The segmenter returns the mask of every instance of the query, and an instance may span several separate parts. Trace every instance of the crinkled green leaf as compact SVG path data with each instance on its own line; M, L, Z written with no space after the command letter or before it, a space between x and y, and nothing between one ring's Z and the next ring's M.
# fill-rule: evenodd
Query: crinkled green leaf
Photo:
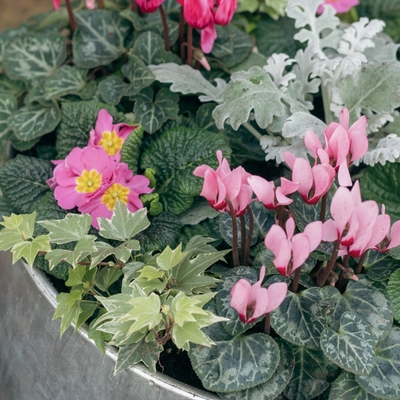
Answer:
M72 44L73 46L74 64L79 67L84 68L93 68L102 65L106 65L119 58L122 54L126 52L127 39L131 32L132 27L130 23L119 15L117 11L113 10L104 10L99 9L95 10L82 10L74 14L78 26L74 34Z
M350 312L344 312L341 317L339 330L336 332L331 328L325 328L321 335L321 347L325 354L330 360L344 369L358 375L365 375L371 372L374 364L374 352L375 342L368 324L358 315Z
M121 161L126 163L131 170L135 173L138 174L138 169L141 145L144 134L144 130L141 125L137 125L136 127L126 139L121 149Z
M198 178L193 175L193 170L198 166L205 164L215 169L219 164L215 155L217 150L220 149L225 157L229 157L230 151L226 137L221 134L217 134L200 129L191 129L179 127L164 132L143 152L141 160L141 169L152 168L156 171L157 186L156 191L160 194L161 200L165 210L177 215L187 210L193 202L195 196L199 195L202 185L202 179Z
M138 121L143 127L146 132L153 133L161 128L161 127L166 120L176 118L179 110L178 103L179 99L178 95L170 92L169 89L164 88L157 92L154 98L154 91L150 88L144 88L140 93L135 96L135 100L136 100L134 109L135 115Z
M400 398L400 328L396 327L393 327L382 343L377 348L375 354L375 363L374 367L369 375L359 375L355 377L356 381L362 388L376 397L388 399L396 399Z
M19 79L30 83L34 86L37 86L43 78L51 75L58 67L62 65L66 58L66 38L58 34L31 33L15 38L7 47L4 56L4 65L8 76L12 79Z
M134 213L130 212L122 202L116 201L115 207L113 215L111 219L103 218L98 218L100 228L99 233L104 238L122 241L129 240L147 228L150 224L150 223L147 217L147 211L144 207Z
M8 125L13 131L17 139L24 141L29 141L35 139L53 131L57 126L61 119L61 112L57 105L47 108L40 105L29 105L21 108L9 117L7 121Z
M190 349L189 354L194 370L201 380L204 387L208 390L220 392L233 392L239 390L243 390L261 384L271 378L278 367L280 360L279 348L275 341L269 336L261 333L256 333L248 336L240 335L236 336L230 340L217 342L215 345L209 348L202 346L194 346Z
M88 232L91 225L91 216L87 214L67 214L64 219L51 220L47 221L38 221L38 224L46 228L49 232L50 240L54 243L60 244L67 243L73 241L78 241L86 236Z

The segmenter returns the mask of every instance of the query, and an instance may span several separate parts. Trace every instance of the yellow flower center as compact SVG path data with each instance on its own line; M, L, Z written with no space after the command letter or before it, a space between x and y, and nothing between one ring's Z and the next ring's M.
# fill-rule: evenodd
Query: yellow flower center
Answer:
M114 183L109 189L107 189L102 197L102 203L106 205L110 210L114 210L115 204L117 200L120 200L123 204L127 204L128 200L128 194L130 193L130 189L127 187L125 187L118 183Z
M96 170L93 169L89 171L85 169L80 176L76 178L76 191L80 193L92 193L96 191L101 185L102 181L102 175Z
M110 155L115 155L121 148L124 142L122 138L118 137L115 131L109 132L111 131L104 131L102 134L101 140L99 141L99 145L102 146L109 156Z

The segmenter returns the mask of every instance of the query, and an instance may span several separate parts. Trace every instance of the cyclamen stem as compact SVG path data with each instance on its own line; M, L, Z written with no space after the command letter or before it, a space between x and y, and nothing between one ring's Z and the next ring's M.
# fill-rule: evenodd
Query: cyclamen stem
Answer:
M138 12L138 8L137 4L135 0L131 0L131 10L136 13Z
M66 6L70 23L71 27L71 29L73 32L75 31L77 26L74 16L70 0L66 0Z
M230 215L232 220L232 252L234 267L239 266L238 245L238 227L235 212L231 201L227 198L225 199L230 211Z
M264 333L270 335L271 319L271 315L272 314L268 313L265 315L264 324Z
M322 271L321 273L317 275L316 285L319 287L322 287L326 281L336 262L339 250L339 241L338 239L335 243L334 249L330 259L327 265Z
M187 44L187 64L190 66L192 66L193 60L193 30L192 26L188 25Z
M181 6L179 22L178 44L179 46L180 52L180 56L183 63L185 59L184 49L184 46L182 46L184 42L184 18L183 7Z
M159 7L160 14L162 22L163 27L164 39L165 50L168 51L170 51L170 42L168 28L167 20L164 8L162 4Z
M322 196L321 203L320 218L319 218L321 222L325 222L326 210L328 194L327 192L323 197Z
M368 252L368 250L362 254L360 258L357 266L355 270L355 273L356 275L361 273L362 268L366 257Z
M249 217L249 226L244 255L243 264L244 265L248 265L249 263L249 256L251 243L254 229L254 216L250 206L247 206L246 209L248 213Z
M246 231L246 225L244 215L240 216L241 237L241 263L242 265L246 265L245 260L245 250L247 246Z
M104 5L103 0L97 0L99 9L104 9Z
M283 228L281 229L285 229L284 222L284 206L280 205L279 205L276 210L276 220L279 226Z
M301 272L301 268L297 268L295 272L294 277L291 288L293 293L297 293L298 288L300 279Z

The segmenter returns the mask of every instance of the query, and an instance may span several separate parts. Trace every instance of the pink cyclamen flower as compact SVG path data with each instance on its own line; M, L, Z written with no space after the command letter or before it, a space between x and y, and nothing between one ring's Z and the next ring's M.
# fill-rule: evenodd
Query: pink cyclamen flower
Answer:
M59 10L60 6L60 0L53 0L53 6L55 10Z
M324 195L329 191L335 177L335 170L329 163L318 164L311 167L311 166L308 160L301 158L296 158L288 151L284 153L285 161L292 170L292 182L299 185L297 190L302 197L305 203L310 204L316 204L320 199Z
M162 4L164 0L136 0L136 2L142 12L148 13L152 13L156 11L161 4Z
M322 13L324 9L324 5L329 5L333 6L338 14L345 13L349 11L352 7L359 5L359 0L324 0L322 4L318 7L317 11L318 15Z
M230 304L238 313L241 321L245 323L252 323L258 318L276 309L284 300L286 296L288 288L287 284L283 282L272 283L268 288L261 287L265 274L265 266L262 266L260 272L260 278L255 284L251 285L250 282L245 279L241 279L235 283L231 290L231 297Z
M228 25L231 21L234 13L237 7L237 0L216 0L217 4L217 10L216 8L214 19L215 19L215 23L219 25Z
M92 226L99 230L99 224L97 218L111 218L115 207L115 203L119 200L126 205L129 211L134 212L144 207L139 197L142 194L151 193L153 189L149 187L150 182L145 176L139 175L134 175L125 163L116 163L117 165L113 175L113 179L105 185L88 201L79 207L80 213L90 214L92 218Z
M211 18L207 26L203 29L201 31L200 45L203 52L207 54L211 52L213 47L213 45L217 37L217 34L213 18Z
M281 178L281 187L275 187L274 181L268 181L263 178L258 176L253 175L248 178L249 184L256 196L258 201L264 204L267 209L274 209L281 205L289 205L294 201L286 196L286 195L294 193L298 189L299 183L294 183L284 178Z
M222 212L226 210L229 214L231 212L227 203L227 198L231 202L236 216L240 216L244 214L247 206L251 203L252 191L247 179L252 175L246 172L244 168L240 166L231 171L227 158L222 158L222 153L219 149L216 153L219 164L219 167L215 170L204 164L196 168L193 172L194 175L205 179L204 180L202 191L200 195L206 198L211 206L215 209Z
M95 127L95 128L90 131L89 146L100 146L106 151L108 155L113 156L119 161L121 148L126 139L136 127L125 123L113 124L113 117L104 109L99 111Z
M71 151L65 160L61 160L55 161L56 167L53 172L53 177L48 180L48 184L54 188L54 194L59 206L64 209L68 210L85 203L106 183L111 180L116 166L115 161L101 148L90 147L80 148L76 147Z
M177 0L183 6L184 18L189 25L196 29L202 29L206 27L213 18L214 0Z
M279 273L284 276L289 276L306 261L312 251L318 247L322 238L322 231L323 227L321 221L316 221L311 223L306 226L303 232L293 235L295 228L295 223L293 218L289 218L286 222L286 232L280 225L273 225L267 234L264 241L265 246L274 254L275 258L273 262Z

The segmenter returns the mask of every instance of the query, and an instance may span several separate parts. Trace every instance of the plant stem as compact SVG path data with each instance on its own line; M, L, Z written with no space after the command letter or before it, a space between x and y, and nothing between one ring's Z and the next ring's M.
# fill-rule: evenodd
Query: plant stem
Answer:
M293 293L297 293L298 288L300 279L301 269L302 268L297 268L295 272L294 278L292 284L292 291Z
M188 25L187 48L187 64L192 67L193 59L193 30L192 26Z
M284 221L284 207L283 205L279 205L276 210L276 220L278 224L281 228L285 230Z
M104 5L103 0L97 0L99 9L104 9Z
M368 250L362 254L360 258L357 266L355 270L355 273L356 275L361 273L362 267L368 252Z
M320 218L319 218L321 222L324 222L325 220L326 212L327 200L328 196L328 192L322 197L321 202Z
M168 25L165 11L163 6L162 3L159 7L160 14L162 22L163 27L164 39L165 50L168 51L170 51L170 42L168 29Z
M232 220L232 252L234 267L239 266L238 245L238 227L236 217L233 206L231 202L227 197L226 199L225 199L230 211L230 215Z
M131 0L131 10L136 13L138 12L138 8L137 4L135 0Z
M71 29L73 32L75 31L77 26L76 23L73 12L71 5L71 1L70 0L66 0L66 6L70 23L71 27Z
M180 11L179 23L178 40L178 44L180 51L180 56L183 63L185 59L184 48L183 44L184 42L184 21L185 23L184 17L184 13L182 5Z
M249 255L254 228L254 216L250 206L248 205L246 208L247 211L249 216L249 226L248 233L247 237L243 263L244 265L248 265L249 261Z
M241 234L241 261L242 265L246 265L245 262L245 249L247 244L246 235L246 225L244 215L240 216Z
M270 330L271 324L270 326L271 317L270 313L268 313L265 315L264 324L264 333L270 335Z
M246 128L256 139L260 140L260 139L264 136L248 122L246 122L241 125Z
M335 243L334 249L330 259L327 265L324 269L318 272L323 271L317 275L316 285L319 287L323 286L330 273L333 269L334 265L335 265L339 249L339 241L338 239Z

